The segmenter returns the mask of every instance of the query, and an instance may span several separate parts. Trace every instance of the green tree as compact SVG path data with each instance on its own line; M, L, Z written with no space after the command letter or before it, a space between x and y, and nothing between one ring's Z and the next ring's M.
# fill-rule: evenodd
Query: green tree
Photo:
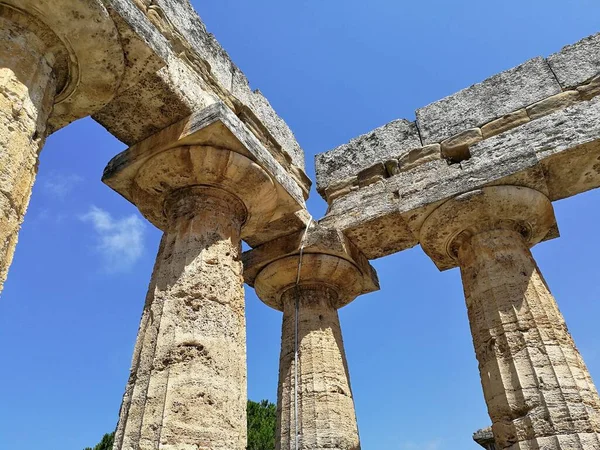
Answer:
M96 446L92 448L88 447L83 450L112 450L113 446L114 438L114 431L113 433L107 434L104 435L100 443L96 445Z
M267 400L263 400L260 402L254 402L249 399L247 407L248 443L247 450L275 450L276 421L276 406Z

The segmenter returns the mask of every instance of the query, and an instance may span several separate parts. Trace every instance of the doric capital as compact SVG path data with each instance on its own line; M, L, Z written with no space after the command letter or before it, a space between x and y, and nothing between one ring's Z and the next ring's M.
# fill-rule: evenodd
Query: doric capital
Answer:
M513 186L495 186L487 187L460 195L444 203L432 212L424 222L420 234L420 242L423 249L432 259L440 270L450 269L458 265L458 247L470 237L481 232L497 229L511 229L516 231L523 237L530 247L545 239L557 236L556 222L551 202L544 194L529 188Z
M236 197L247 211L241 237L249 240L258 233L262 233L269 223L283 216L303 209L304 203L301 192L285 181L289 181L280 166L275 165L254 145L248 131L236 127L235 117L220 105L215 105L161 131L121 153L110 161L104 172L103 181L138 207L141 213L159 229L166 230L168 221L165 212L165 200L177 190L197 186L208 186L221 189Z
M32 32L46 45L46 59L50 60L57 81L54 108L49 120L50 130L56 130L79 118L95 113L113 98L119 85L125 68L123 52L116 27L103 4L97 0L0 0L0 16L14 22L19 26Z
M364 255L338 230L328 229L316 224L311 227L303 241L304 231L277 239L244 253L243 257L245 282L256 288L257 294L262 301L275 309L282 310L282 294L297 285L323 286L335 291L337 298L335 306L339 308L349 303L358 295L379 290L379 285L376 273ZM301 249L304 243L301 267L299 267Z

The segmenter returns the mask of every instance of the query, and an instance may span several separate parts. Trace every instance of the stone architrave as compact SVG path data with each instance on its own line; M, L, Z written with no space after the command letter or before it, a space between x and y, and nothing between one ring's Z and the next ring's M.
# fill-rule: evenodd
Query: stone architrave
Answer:
M361 294L378 290L376 274L366 260L341 233L316 226L310 229L306 241L302 241L303 232L279 239L247 252L244 256L246 282L254 286L260 299L268 305L283 312L283 317L278 396L278 413L276 446L278 450L294 450L298 439L298 449L325 449L356 450L361 449L348 369L337 310ZM299 273L299 249L302 245L305 249Z
M241 238L250 238L274 217L300 210L305 206L276 180L286 178L284 173L276 173L276 167L266 168L254 161L261 157L242 144L243 131L228 128L226 117L218 115L222 110L211 108L209 121L203 113L168 128L115 157L106 168L103 180L138 207L144 216L164 232L139 330L129 382L126 388L115 438L115 450L194 449L241 450L246 448L246 336L241 251Z
M529 188L510 186L497 186L485 188L461 195L441 205L425 220L420 235L421 246L440 268L456 266L460 267L470 324L484 392L495 440L500 449L600 450L600 400L589 373L568 331L564 320L530 251L530 247L541 241L556 223L551 202L544 194Z
M115 26L102 4L94 0L79 0L75 2L63 0L0 0L0 288L1 292L15 250L19 230L28 205L38 165L38 157L46 137L52 132L77 119L97 111L110 101L117 89L124 69L123 54Z

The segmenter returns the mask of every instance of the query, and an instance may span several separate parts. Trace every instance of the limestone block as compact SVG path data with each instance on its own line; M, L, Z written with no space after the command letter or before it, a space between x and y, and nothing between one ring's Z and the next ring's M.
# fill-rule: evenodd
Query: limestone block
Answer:
M424 144L436 143L455 135L468 128L479 127L493 120L560 92L561 88L546 61L539 57L528 61L521 65L493 76L482 82L422 108L417 110L417 121Z
M79 2L47 0L4 0L3 4L11 6L30 15L51 30L53 38L57 40L57 46L52 48L56 58L53 64L57 79L57 94L54 100L55 104L49 119L49 125L51 132L63 127L73 121L91 114L100 109L114 97L124 72L124 63L123 52L116 27L106 9L99 0L83 0ZM51 38L48 33L45 38Z
M305 165L304 160L304 153L297 142L293 133L286 123L275 111L265 96L258 90L254 90L251 97L251 102L247 105L260 120L288 154L295 166L304 170Z
M420 148L414 149L399 158L399 171L407 171L428 162L437 160L441 158L441 144L431 144Z
M481 127L482 137L486 139L502 133L508 130L524 124L531 120L525 109L521 109L508 114L500 118L487 123Z
M471 157L458 165L448 165L442 160L431 161L378 183L351 192L333 201L328 212L321 222L327 226L340 228L370 258L380 257L415 246L422 222L437 204L455 196L484 186L504 183L533 188L546 194L553 201L571 196L600 186L600 96L588 102L582 102L477 143L470 148ZM548 235L548 239L557 235Z
M272 240L279 238L279 237L289 235L292 230L304 230L311 219L311 216L307 210L302 209L291 213L283 213L278 219L273 219L263 227L256 230L252 236L245 236L244 241L251 247L255 247Z
M576 103L581 99L579 92L576 90L569 90L543 100L532 105L525 109L531 120L534 120L552 113L558 110L563 109Z
M387 175L387 171L383 163L377 163L377 164L362 170L357 174L357 178L359 187L364 187L385 179Z
M588 83L578 86L577 89L579 92L582 100L590 100L596 96L600 95L600 74L590 80Z
M222 101L237 114L243 115L245 107L252 117L248 122L258 122L268 135L265 140L274 140L275 146L269 150L282 153L282 159L288 158L300 172L304 173L304 159L303 152L286 123L280 118L260 92L252 92L245 77L216 39L206 28L188 0L158 0L151 2L137 0L133 9L130 1L120 0L103 0L111 9L123 36L139 36L168 67L165 73L168 77L156 91L160 98L171 99L164 102L165 107L171 114L161 120L159 114L160 108L148 119L145 127L140 126L138 132L144 129L157 131L190 114L197 104L208 107L207 96ZM117 117L115 110L123 109L127 104L120 107L114 106L111 111L98 117L99 121L109 128ZM126 138L124 141L131 145L149 136L137 134L128 135L124 132L125 125L119 122L117 127ZM148 91L146 98L152 99L151 86L145 80L139 88ZM177 105L182 105L180 116L173 115ZM177 75L176 71L185 72L182 65L193 73ZM171 65L179 66L172 69ZM133 97L129 102L134 103Z
M208 64L212 73L221 85L229 89L232 83L233 63L227 53L212 34L208 32L204 24L192 5L188 0L155 0L147 12L162 16L165 29L162 33L177 33L181 35L181 40L200 55Z
M583 83L600 73L600 33L587 37L576 43L565 47L559 52L548 57L548 62L563 88L568 89Z
M356 175L362 170L372 166L378 162L384 162L389 159L398 157L405 151L421 146L419 134L415 123L404 120L396 120L367 134L354 139L348 143L327 152L316 155L315 160L315 166L317 181L317 191L323 196L326 189L338 180Z
M256 279L264 268L281 259L299 255L300 246L304 246L303 254L314 254L329 255L352 263L362 273L360 288L354 290L344 298L365 294L379 289L379 284L376 273L367 259L353 242L346 237L341 231L313 222L308 232L301 230L260 245L244 253L242 259L244 267L244 278L246 283L251 286L255 285ZM292 270L287 273L280 273L276 274L279 285L284 286L290 283L294 284L296 280L297 270ZM277 301L270 301L271 296L267 295L260 298L266 303L273 308L281 310L283 305ZM308 265L303 269L308 278L315 276ZM351 282L345 283L349 287Z
M459 162L469 158L469 147L479 142L483 139L481 128L471 128L441 142L441 153L443 158L455 162Z
M581 102L552 114L525 124L501 135L485 140L471 148L472 157L480 157L495 149L503 148L507 153L516 155L521 152L524 145L535 151L535 157L541 164L545 171L549 197L554 201L574 195L600 186L600 98L595 98L589 102Z
M213 93L203 79L179 58L169 56L164 66L154 73L146 75L135 84L120 92L117 98L92 117L105 127L116 137L127 145L133 145L145 139L190 115L195 111L201 110L219 101L219 97ZM139 114L142 109L145 113Z
M328 202L330 202L339 197L345 195L353 190L358 189L358 179L356 176L352 176L330 185L325 191L325 197Z
M283 217L304 209L304 200L301 189L292 178L228 108L217 103L167 128L121 153L111 160L104 172L103 181L137 205L136 196L146 189L139 182L150 183L141 170L149 161L153 166L166 157L164 165L171 169L162 173L164 180L162 195L166 194L165 187L182 183L203 184L214 184L225 183L232 192L238 192L242 199L257 207L255 213L251 214L244 228L244 238L259 244L257 233L264 239L275 238L267 233L271 221L277 223ZM146 197L140 206L141 213L159 228L164 229L164 218L160 212L163 199L160 194ZM265 184L249 177L244 168L254 165L265 172ZM269 187L267 191L259 193L256 186ZM170 177L178 171L186 176ZM289 221L301 227L302 221ZM282 233L277 224L276 231Z

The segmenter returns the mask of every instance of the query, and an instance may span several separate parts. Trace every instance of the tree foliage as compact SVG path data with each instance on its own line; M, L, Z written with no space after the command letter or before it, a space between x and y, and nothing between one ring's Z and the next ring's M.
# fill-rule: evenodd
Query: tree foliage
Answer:
M247 450L275 450L276 421L276 406L267 400L263 400L260 402L256 402L249 400L247 406L247 415L248 441ZM100 443L92 448L88 447L83 450L112 450L114 438L114 431L113 433L104 435Z
M275 450L276 419L276 406L267 400L263 400L260 402L254 402L249 399L247 409L248 439L247 450Z
M112 450L113 446L114 438L114 431L113 433L107 434L104 435L100 443L96 445L96 446L92 448L88 447L83 450Z

